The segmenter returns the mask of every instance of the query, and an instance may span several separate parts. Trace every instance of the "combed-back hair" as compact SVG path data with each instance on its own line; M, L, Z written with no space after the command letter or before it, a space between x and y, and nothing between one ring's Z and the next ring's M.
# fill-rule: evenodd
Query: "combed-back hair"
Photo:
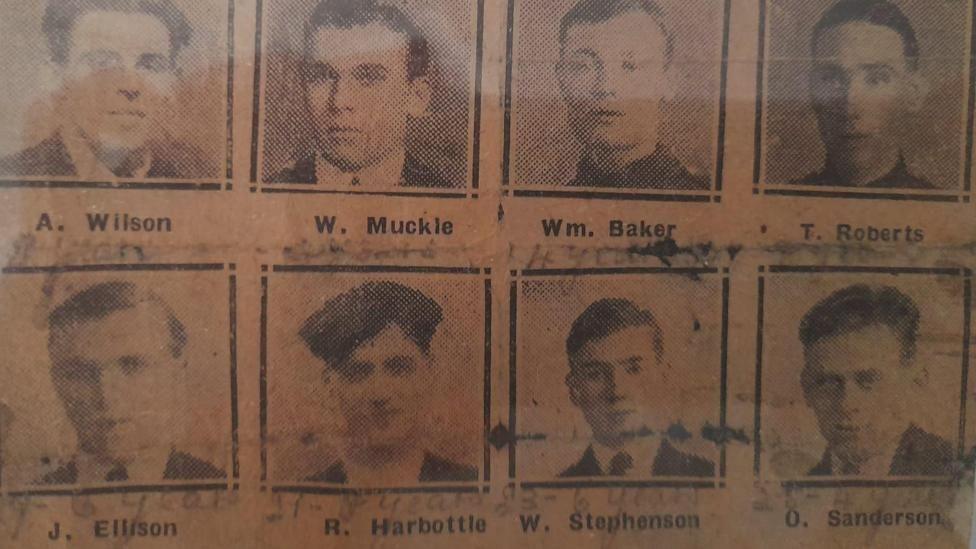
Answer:
M580 0L561 19L559 29L559 40L561 48L565 43L570 27L580 24L590 24L606 22L618 16L632 11L644 13L651 16L657 24L665 38L666 44L665 59L667 63L671 62L674 52L674 37L672 32L665 22L666 15L664 10L655 0Z
M83 15L90 12L100 11L148 14L159 19L168 29L170 37L170 60L174 64L180 51L190 43L193 35L193 29L183 11L174 4L172 0L49 0L42 22L42 29L47 39L52 61L63 65L67 60L71 46L72 34L76 21Z
M180 358L187 342L187 336L185 327L172 310L160 297L148 290L140 290L134 283L122 281L110 281L96 284L74 294L54 309L48 316L49 332L49 347L54 357L58 356L56 349L66 331L83 324L103 319L113 313L135 308L142 303L149 303L159 307L164 314L169 341L168 348L174 358Z
M887 27L898 33L902 37L904 55L911 70L917 69L920 55L920 46L913 25L901 9L893 3L887 0L842 0L827 10L817 23L812 34L811 51L815 51L818 40L823 33L830 28L852 22L862 22Z
M428 355L433 336L443 317L441 306L420 291L396 282L383 281L366 283L330 299L304 322L298 333L311 352L331 367L341 364L360 346L368 342L390 325L398 326L409 340L416 344L421 351Z
M652 339L649 343L658 359L662 358L664 350L663 335L656 319L651 311L642 309L630 300L619 298L605 298L597 301L588 306L573 323L566 341L566 350L569 357L577 354L587 343L605 338L621 330L631 327L651 327L653 334Z
M901 353L904 360L915 357L920 317L918 307L912 299L892 286L873 286L865 284L856 284L837 291L820 301L804 315L799 328L799 338L805 349L823 340L857 330L876 325L886 326L891 329L901 344Z
M428 74L431 54L428 41L413 21L401 10L396 6L379 3L375 0L324 0L315 6L306 26L306 58L312 36L319 28L340 28L345 29L379 23L393 31L405 35L408 41L407 75L411 80Z

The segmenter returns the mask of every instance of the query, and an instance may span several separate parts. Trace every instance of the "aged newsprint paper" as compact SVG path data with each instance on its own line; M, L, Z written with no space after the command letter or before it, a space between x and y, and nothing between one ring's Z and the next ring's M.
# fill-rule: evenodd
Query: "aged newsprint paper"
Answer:
M974 361L976 0L0 0L0 548L603 548L971 548L976 417Z

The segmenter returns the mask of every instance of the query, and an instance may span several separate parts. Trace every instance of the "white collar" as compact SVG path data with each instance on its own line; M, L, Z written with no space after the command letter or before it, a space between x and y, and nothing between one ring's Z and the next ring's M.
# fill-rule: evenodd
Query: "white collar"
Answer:
M90 144L77 127L72 126L63 128L61 132L63 142L68 155L72 162L77 176L82 179L89 180L107 180L118 179L114 172L102 163L92 150ZM145 179L152 163L152 154L147 148L143 153L142 161L138 169L133 170L132 179Z
M653 464L661 445L661 439L655 435L633 439L619 448L613 448L602 444L595 440L592 444L593 451L601 470L606 474L613 458L622 451L626 451L631 457L634 465L627 472L626 477L649 477Z
M373 467L362 464L350 458L348 454L344 457L343 464L348 483L357 485L382 487L393 486L399 486L417 483L427 453L420 447L414 449L402 459L393 463L383 464L379 467Z
M316 182L333 186L367 188L392 188L400 185L406 157L405 151L401 149L395 154L389 156L379 163L354 172L348 172L342 170L330 162L320 154L316 156L315 167Z
M141 452L124 466L126 472L127 480L139 482L156 482L163 479L173 449L167 446L163 449L157 448ZM98 457L81 451L75 458L74 462L77 472L77 483L82 484L88 484L105 482L109 473L118 468L119 463L106 462Z

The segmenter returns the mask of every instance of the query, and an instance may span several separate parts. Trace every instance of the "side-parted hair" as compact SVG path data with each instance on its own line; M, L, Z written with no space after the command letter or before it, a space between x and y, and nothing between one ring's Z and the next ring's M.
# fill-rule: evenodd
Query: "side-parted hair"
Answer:
M159 307L164 314L169 338L168 348L173 358L179 358L182 354L187 341L186 329L169 306L158 296L149 290L141 290L134 283L121 281L112 281L96 284L76 293L58 306L48 316L49 332L48 345L52 355L56 360L59 354L56 350L66 332L78 326L103 319L113 313L132 309L143 303L150 303Z
M871 286L864 284L857 284L838 290L819 302L804 315L799 328L799 339L806 350L820 341L856 330L877 325L889 327L900 342L902 358L906 360L915 357L920 317L920 313L914 301L898 289L888 286Z
M420 291L395 282L384 281L366 283L330 299L303 323L299 335L314 355L324 361L328 367L334 367L342 363L360 346L368 342L390 325L398 326L407 338L413 342L424 354L429 354L432 338L443 317L441 306Z
M345 29L379 23L393 31L405 35L408 41L407 75L411 80L428 75L431 55L428 41L413 21L401 10L396 6L379 3L375 0L323 0L315 6L306 26L305 35L306 59L312 36L319 28L340 28Z
M577 354L587 343L605 338L626 328L650 326L653 333L651 345L656 357L661 360L664 350L663 334L656 319L651 311L641 309L630 300L618 298L606 298L597 301L588 306L573 323L566 341L566 353L571 357Z
M166 26L170 36L170 61L174 64L180 51L190 43L193 33L193 29L184 13L170 0L49 0L42 22L42 29L47 39L51 57L54 62L62 65L67 61L72 43L72 31L77 20L86 13L99 11L148 14L157 18Z
M833 27L852 22L862 22L886 27L896 32L901 36L903 44L903 52L909 68L914 71L918 68L920 53L920 46L913 26L908 18L898 6L887 0L842 0L830 8L818 21L813 32L811 42L811 51L815 51L818 40L825 31Z
M581 24L591 24L605 22L623 14L634 11L644 13L652 17L665 37L666 44L665 57L666 64L670 64L674 53L674 34L665 22L666 16L664 9L654 0L579 0L561 19L559 29L560 50L564 46L570 27Z

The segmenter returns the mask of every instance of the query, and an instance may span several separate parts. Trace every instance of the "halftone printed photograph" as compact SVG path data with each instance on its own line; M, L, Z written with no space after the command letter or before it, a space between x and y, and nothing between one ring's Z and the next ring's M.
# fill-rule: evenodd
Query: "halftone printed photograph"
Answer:
M961 384L965 378L965 349L969 341L964 328L970 304L965 302L964 279L956 273L937 271L909 274L879 269L877 273L851 274L773 267L761 283L761 412L757 438L761 443L756 465L761 479L818 483L855 480L894 482L906 479L952 479L963 470L961 441L964 407L960 405Z
M145 491L165 490L177 484L185 489L222 489L237 475L237 457L233 436L235 420L230 389L235 371L231 358L233 285L224 269L179 271L171 270L76 272L62 268L41 271L4 272L0 279L0 306L25 313L3 317L5 354L0 359L0 408L5 426L1 478L7 493L44 494L46 490L125 490L134 485Z
M656 481L679 482L684 479L710 486L724 469L722 453L709 434L720 430L723 329L723 278L714 272L687 275L659 274L632 275L523 276L517 286L516 339L517 418L514 422L519 439L516 470L520 481L558 487L563 483L635 482L651 485Z
M314 491L316 485L352 488L407 488L430 489L480 481L485 468L484 418L486 319L486 280L476 274L415 274L293 271L269 275L266 287L265 341L268 362L263 366L265 383L267 479L277 489Z
M725 6L723 2L690 2L671 0L559 0L548 2L517 1L514 7L514 37L512 47L511 114L509 183L517 187L528 186L544 189L616 191L709 191L715 187L719 151L719 115L721 99Z
M6 99L0 103L0 116L5 122L0 132L0 187L96 185L121 187L198 188L200 181L229 179L228 46L228 3L224 0L47 0L29 3L1 0L0 5L0 33L4 38L0 67L5 75L0 91Z
M255 175L263 184L300 184L299 188L354 192L384 192L464 189L469 186L475 154L472 145L475 110L474 92L477 51L477 3L455 0L263 0L263 14L260 118L260 150L253 159Z
M963 190L965 151L970 3L944 0L770 0L765 19L766 40L762 127L763 146L755 152L761 158L759 180L784 190L864 192L909 191L913 194Z

